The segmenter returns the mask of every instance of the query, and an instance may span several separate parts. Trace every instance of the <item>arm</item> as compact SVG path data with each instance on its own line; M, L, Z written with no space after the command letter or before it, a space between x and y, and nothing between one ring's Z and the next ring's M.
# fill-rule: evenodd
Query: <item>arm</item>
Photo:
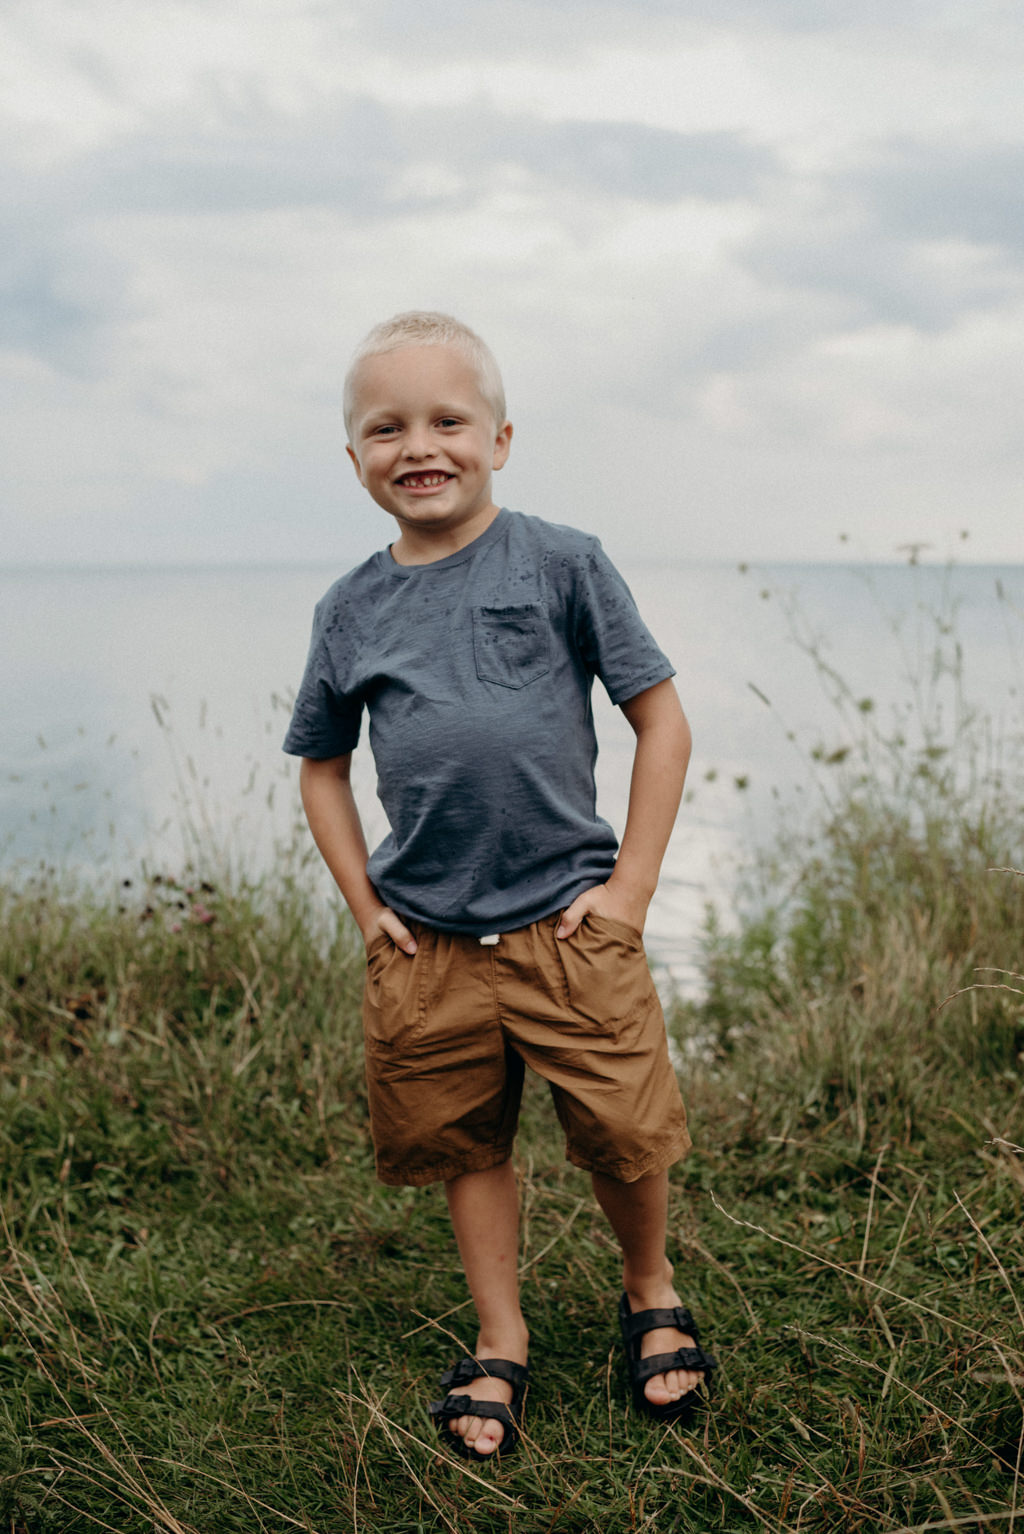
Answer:
M385 931L401 949L410 954L416 950L415 939L396 914L382 902L367 874L368 850L350 782L351 758L349 754L323 761L303 757L300 770L300 789L306 817L315 842L367 944L378 931Z
M615 868L607 882L584 891L564 912L556 936L563 938L573 934L588 911L622 921L642 932L648 906L656 888L659 871L679 806L691 749L690 731L672 681L668 678L620 705L635 734L636 744L626 823Z

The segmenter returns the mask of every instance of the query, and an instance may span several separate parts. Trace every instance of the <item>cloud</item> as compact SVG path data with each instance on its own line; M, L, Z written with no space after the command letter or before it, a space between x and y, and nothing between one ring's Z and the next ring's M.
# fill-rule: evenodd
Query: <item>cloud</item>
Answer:
M859 192L878 223L922 240L961 240L984 246L993 246L1024 256L1024 146L1013 144L968 145L941 143L905 142L889 146L877 164L849 178L848 185Z
M227 1L13 0L0 20L0 45L13 78L0 121L0 384L9 403L2 500L18 510L20 548L151 551L154 558L306 554L323 544L337 503L347 529L360 506L339 443L336 390L348 348L379 315L419 304L462 312L500 352L514 406L518 448L501 489L514 502L614 528L640 491L650 545L692 551L695 523L680 524L680 499L704 507L700 552L741 547L761 495L772 508L771 544L819 522L823 495L852 519L858 503L947 506L965 491L947 444L954 418L987 452L974 463L975 495L1001 508L1020 462L1019 431L992 402L1010 390L1024 342L1018 40L1000 0L721 0L712 20L698 0L454 0L439 13L410 0L256 0L241 12Z
M942 330L958 323L965 315L1002 304L1021 286L1021 273L977 259L973 250L931 248L925 243L896 237L887 230L839 218L827 226L775 228L758 234L745 251L746 264L766 285L831 300L831 306L820 311L825 326L838 331L880 324L905 325L924 331Z
M541 0L448 0L441 27L436 13L417 0L362 0L348 12L358 18L357 35L385 46L399 40L404 51L425 49L427 56L487 57L493 61L509 55L552 54L561 47L569 56L586 54L599 45L635 42L639 32L644 43L656 49L697 26L724 30L738 26L761 32L825 33L848 29L859 32L880 25L891 28L894 21L892 0L718 0L711 19L705 0L562 0L556 8ZM934 25L938 0L900 0L899 25L904 28ZM985 0L980 0L978 12L985 11Z
M30 254L23 251L4 258L0 272L0 348L31 352L54 360L63 359L80 350L79 342L92 328L94 317L83 304L66 292L59 268L62 264L54 251Z
M1015 301L1024 286L1024 151L1014 146L993 146L947 152L940 144L905 143L866 146L859 165L826 171L810 186L791 183L781 204L767 214L739 252L743 262L767 287L831 300L830 323L839 331L886 323L935 332L955 325L968 315Z
M496 196L508 194L521 225L559 230L574 243L592 241L600 228L622 221L622 204L659 206L687 200L715 203L753 197L764 179L778 171L774 156L732 132L681 133L637 123L552 123L521 113L402 109L357 96L297 119L267 110L235 118L229 129L160 126L82 151L44 178L8 171L6 256L0 265L0 345L74 372L103 353L102 336L145 319L165 279L142 275L154 260L192 282L195 254L205 245L237 247L237 259L251 265L244 248L257 219L268 220L266 239L281 238L270 219L316 209L344 220L349 239L361 228L380 230L381 260L396 259L411 221L419 220L425 236L431 218L485 219ZM494 223L494 253L502 244L500 221ZM192 221L192 233L182 241L181 220ZM224 258L213 254L210 277ZM227 232L234 218L237 239Z
M776 165L774 154L731 132L684 133L633 122L548 122L532 116L488 110L402 108L356 97L298 120L263 112L252 121L183 134L163 128L84 153L51 181L50 198L68 209L87 209L90 217L119 213L256 211L316 205L340 209L354 217L383 219L436 206L466 207L484 200L500 176L518 176L520 186L660 202L689 197L718 200L751 195Z
M81 375L96 371L103 363L105 329L122 311L125 297L124 274L119 262L75 228L74 216L62 200L31 203L32 186L16 187L8 177L0 223L0 351L36 356L53 368Z
M741 135L730 132L683 133L637 123L580 122L547 123L519 118L485 125L478 142L486 158L521 164L534 176L561 188L595 191L605 196L664 202L688 197L716 201L751 195L777 162L770 150L746 143Z

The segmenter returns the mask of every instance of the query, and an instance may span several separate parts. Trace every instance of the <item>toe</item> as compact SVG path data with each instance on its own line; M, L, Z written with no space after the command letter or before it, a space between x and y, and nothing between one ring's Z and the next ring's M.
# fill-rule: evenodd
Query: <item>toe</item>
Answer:
M645 1397L655 1405L663 1405L676 1401L698 1389L703 1379L702 1375L688 1371L671 1370L653 1377L645 1386Z
M493 1453L499 1448L504 1429L501 1423L487 1418L465 1416L449 1421L450 1430L462 1439L468 1447L485 1456Z
M490 1455L498 1450L503 1434L503 1429L501 1425L492 1419L474 1419L480 1423L480 1431L473 1443L476 1452L486 1455Z
M664 1406L677 1401L698 1389L703 1379L702 1373L681 1369L669 1369L647 1380L644 1389L645 1398L654 1406ZM642 1346L643 1357L658 1353L672 1353L681 1348L688 1348L695 1345L692 1337L674 1330L660 1329L644 1335Z
M660 1374L652 1377L644 1386L644 1394L646 1398L652 1405L661 1406L666 1405L674 1398L669 1390L666 1375Z
M457 1419L449 1419L448 1424L449 1430L455 1435L464 1439L467 1438L471 1423L474 1419L464 1416Z

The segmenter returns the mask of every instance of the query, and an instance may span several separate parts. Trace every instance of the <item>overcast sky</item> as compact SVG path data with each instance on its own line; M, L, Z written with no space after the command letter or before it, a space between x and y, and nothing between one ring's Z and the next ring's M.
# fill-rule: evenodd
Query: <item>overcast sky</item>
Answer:
M388 540L386 519L358 487L345 455L339 401L346 358L371 322L409 306L454 310L487 337L503 366L516 440L495 492L504 504L597 531L617 557L760 559L898 558L901 544L928 543L934 557L1024 560L1024 21L1016 0L446 0L8 0L0 14L0 373L3 403L0 563L335 560L342 566Z

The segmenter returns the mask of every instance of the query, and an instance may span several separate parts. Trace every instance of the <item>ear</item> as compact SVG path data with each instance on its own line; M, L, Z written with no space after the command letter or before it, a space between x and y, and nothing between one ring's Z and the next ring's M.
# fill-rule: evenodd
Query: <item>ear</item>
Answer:
M365 486L365 482L359 460L357 455L351 444L346 444L346 451L352 462L358 479L361 485Z
M509 456L511 439L513 434L513 427L511 422L506 421L496 436L492 467L496 471L503 467Z

